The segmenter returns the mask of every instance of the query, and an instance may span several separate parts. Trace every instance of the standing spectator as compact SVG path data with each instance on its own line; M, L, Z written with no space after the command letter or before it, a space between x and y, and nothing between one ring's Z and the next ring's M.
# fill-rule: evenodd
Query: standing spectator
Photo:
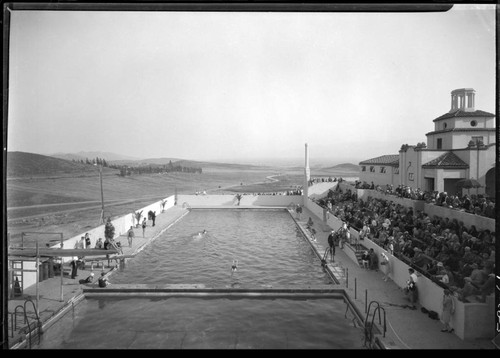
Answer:
M154 210L151 215L152 223L153 228L155 225L156 213Z
M410 268L408 269L410 277L407 281L407 286L404 291L408 294L410 302L412 306L410 308L414 310L416 310L416 303L418 299L418 290L417 285L418 279L414 269Z
M77 275L78 269L78 265L77 260L74 256L70 264L72 269L71 274L71 278L74 279L79 275Z
M372 270L378 271L378 257L376 253L374 252L373 248L370 248L369 253L369 269Z
M370 229L366 220L363 224L363 227L359 234L359 238L362 240L364 240L364 238L368 238L368 236L370 233Z
M132 243L133 239L135 236L134 229L133 231L133 226L130 226L130 229L128 230L127 235L128 243L130 248L132 247Z
M85 248L87 249L91 248L91 241L90 236L87 232L85 235Z
M328 239L328 243L331 249L332 246L335 246L335 230L334 232L333 228L328 236L327 241Z
M145 232L147 224L146 219L147 218L144 218L142 224L143 237L145 237Z
M381 255L381 259L380 264L382 267L382 271L384 274L383 280L386 281L389 279L390 267L390 262L389 258L386 253L382 252Z
M454 330L450 325L451 316L454 314L455 309L455 305L453 297L450 290L446 289L444 291L442 306L442 316L441 318L444 324L444 328L440 332L445 332L452 333Z

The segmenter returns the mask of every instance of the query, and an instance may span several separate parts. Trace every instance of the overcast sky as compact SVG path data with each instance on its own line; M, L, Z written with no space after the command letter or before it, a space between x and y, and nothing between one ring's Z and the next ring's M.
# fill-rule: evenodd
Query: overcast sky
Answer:
M495 5L456 5L451 11L442 13L289 13L267 12L161 12L13 11L11 15L8 126L8 150L43 154L105 151L141 158L168 157L198 160L230 161L258 158L304 158L304 144L308 142L311 164L326 158L335 163L359 161L387 154L397 154L402 144L426 143L426 134L434 129L432 120L450 110L451 90L468 87L476 89L476 109L495 113L496 80Z

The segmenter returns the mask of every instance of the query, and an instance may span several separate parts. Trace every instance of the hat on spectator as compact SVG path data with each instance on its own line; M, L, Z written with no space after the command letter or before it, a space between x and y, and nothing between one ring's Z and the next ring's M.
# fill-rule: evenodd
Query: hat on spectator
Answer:
M415 252L421 252L422 250L420 248L416 247L414 249Z
M470 266L473 268L478 268L478 264L476 263L474 263Z
M463 249L466 251L470 251L470 247L468 246L467 246Z
M442 262L438 262L437 265L439 267L443 267L444 266Z

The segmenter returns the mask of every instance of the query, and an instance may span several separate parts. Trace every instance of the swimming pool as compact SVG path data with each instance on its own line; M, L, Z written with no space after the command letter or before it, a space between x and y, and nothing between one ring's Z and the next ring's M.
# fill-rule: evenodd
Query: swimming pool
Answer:
M339 298L311 297L289 298L238 297L216 298L175 297L154 299L140 298L118 299L87 299L59 321L50 331L44 334L39 349L241 349L359 349L363 348L362 330L355 327L350 317L345 317L346 304Z
M363 331L354 322L354 313L338 288L324 270L319 259L287 210L237 209L191 209L189 213L150 243L122 269L113 273L110 278L112 285L104 289L94 288L82 302L71 308L43 336L38 349L276 349L363 348ZM177 293L169 293L170 287L195 287L197 284L202 289L179 289ZM337 289L341 294L326 296L317 292ZM232 274L231 267L233 260L238 260L238 270ZM201 238L195 234L205 229L209 232ZM309 294L304 295L303 290L311 287Z
M320 261L288 212L284 210L240 209L236 210L218 209L192 209L189 213L150 244L133 259L127 262L123 270L115 272L110 278L111 283L184 284L202 284L209 287L261 287L294 286L303 287L329 285L333 284L329 276L323 269ZM233 260L238 260L238 269L234 274L231 270ZM209 232L200 238L196 234L205 229Z

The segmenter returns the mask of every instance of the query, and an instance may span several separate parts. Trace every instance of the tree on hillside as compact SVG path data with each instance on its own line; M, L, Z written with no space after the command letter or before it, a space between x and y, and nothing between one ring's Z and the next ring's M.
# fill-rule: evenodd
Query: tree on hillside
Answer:
M111 219L109 216L105 224L105 229L104 234L105 238L110 239L110 240L114 238L115 230L115 228L111 221Z

